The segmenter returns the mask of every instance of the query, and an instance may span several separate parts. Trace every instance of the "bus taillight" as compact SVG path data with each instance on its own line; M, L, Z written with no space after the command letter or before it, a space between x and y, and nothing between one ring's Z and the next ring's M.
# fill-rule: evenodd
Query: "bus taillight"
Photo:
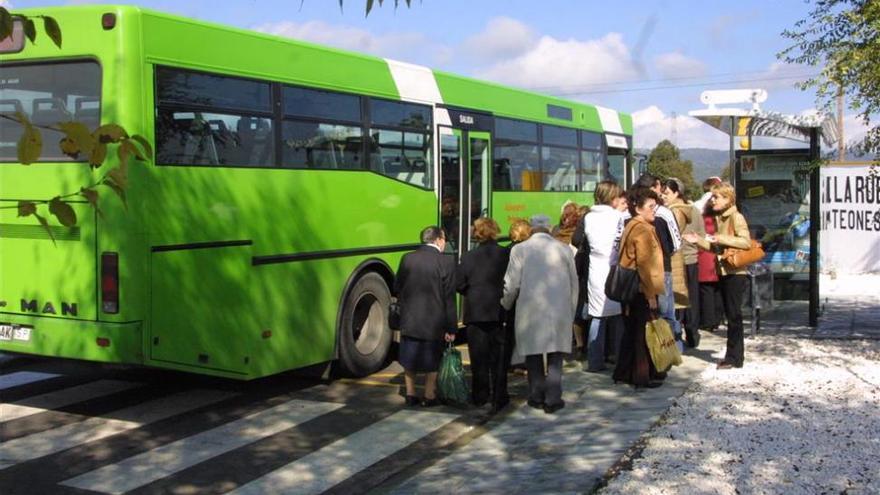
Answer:
M118 254L113 252L104 252L101 257L101 281L102 309L104 313L115 314L119 312L119 287Z

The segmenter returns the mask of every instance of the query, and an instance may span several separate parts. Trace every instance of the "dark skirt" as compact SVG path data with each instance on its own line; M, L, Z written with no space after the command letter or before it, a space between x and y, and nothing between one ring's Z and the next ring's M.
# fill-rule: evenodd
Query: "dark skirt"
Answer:
M424 340L405 336L401 336L401 341L399 347L399 362L406 371L419 373L432 372L438 371L443 350L443 342L435 340Z
M642 293L638 293L635 299L625 307L625 329L621 340L617 363L613 375L613 380L623 382L638 386L645 386L653 380L661 379L662 375L657 372L651 359L647 345L645 328L650 316L650 312L647 301Z

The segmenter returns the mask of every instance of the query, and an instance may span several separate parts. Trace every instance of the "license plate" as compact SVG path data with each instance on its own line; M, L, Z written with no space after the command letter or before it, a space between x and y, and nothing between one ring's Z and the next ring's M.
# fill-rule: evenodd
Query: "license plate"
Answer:
M16 341L29 342L31 339L32 327L18 325L16 324L0 324L0 341Z

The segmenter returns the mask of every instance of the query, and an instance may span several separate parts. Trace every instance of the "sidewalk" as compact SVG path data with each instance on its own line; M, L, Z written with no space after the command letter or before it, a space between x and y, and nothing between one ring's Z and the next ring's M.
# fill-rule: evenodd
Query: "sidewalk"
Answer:
M486 424L487 432L433 465L402 480L390 493L398 494L421 493L506 493L589 492L599 484L605 474L641 436L643 432L651 428L684 391L695 377L715 359L711 355L723 348L723 339L711 334L705 334L699 350L687 352L682 366L672 370L663 386L656 389L636 390L626 384L614 385L609 371L599 375L567 369L563 381L565 408L551 416L524 405Z
M567 370L563 383L567 406L556 415L548 415L524 405L485 424L486 432L460 449L452 451L431 466L416 466L389 481L394 488L381 493L590 493L610 475L609 493L666 492L649 489L667 473L687 473L668 466L670 444L689 422L700 421L705 431L689 432L691 443L677 446L676 464L693 466L686 484L674 479L663 485L672 493L734 493L756 489L755 480L773 480L773 467L784 466L787 477L766 485L769 493L811 492L795 480L800 462L820 472L810 478L821 483L822 459L798 460L810 451L835 451L839 425L846 425L847 414L857 414L868 429L880 426L870 418L877 406L863 403L877 400L879 368L875 366L880 338L880 274L822 281L823 312L818 329L807 326L807 302L795 301L778 302L764 315L759 335L746 339L748 367L742 370L716 372L713 361L723 353L724 336L704 332L700 350L686 352L683 365L673 370L662 388L636 391L626 385L614 385L608 373L597 375ZM743 446L734 434L724 446L711 441L723 432L753 426L760 445ZM875 462L857 454L840 465L849 472ZM848 474L846 480L853 489L865 488L865 474ZM825 445L817 446L795 439L807 434ZM864 447L880 443L880 438L869 437L858 443ZM803 421L803 413L816 415L811 421ZM726 471L736 469L737 477L731 478ZM788 407L796 400L804 409ZM813 431L817 424L824 428L822 432ZM834 479L833 488L843 486ZM779 454L792 458L774 459Z

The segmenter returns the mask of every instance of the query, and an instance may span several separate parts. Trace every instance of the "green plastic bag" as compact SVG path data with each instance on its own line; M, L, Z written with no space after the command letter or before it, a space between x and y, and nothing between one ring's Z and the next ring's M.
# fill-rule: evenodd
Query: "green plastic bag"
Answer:
M444 352L440 365L438 380L438 387L439 397L445 402L449 404L464 406L468 404L469 397L469 393L462 362L461 353L450 344Z

